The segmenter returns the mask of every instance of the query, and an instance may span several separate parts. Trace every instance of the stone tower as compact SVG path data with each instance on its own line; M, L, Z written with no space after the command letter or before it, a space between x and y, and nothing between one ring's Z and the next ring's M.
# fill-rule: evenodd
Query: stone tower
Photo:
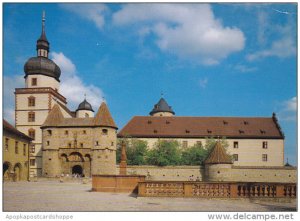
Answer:
M161 98L158 103L154 105L154 107L150 113L148 113L152 116L174 116L175 114L175 113L172 109L172 107L168 105L168 104L164 98Z
M42 135L40 127L44 122L49 112L55 103L65 106L67 102L65 97L60 94L59 92L61 69L53 61L48 58L50 48L50 44L47 39L45 29L45 14L43 11L42 22L42 30L41 35L37 41L36 45L37 55L36 57L32 57L24 64L25 80L25 88L15 88L15 125L17 129L33 138L33 145L30 154L30 176L41 176L42 172L42 152L41 148L42 144Z
M116 175L116 156L117 134L117 127L113 119L105 102L102 103L94 119L94 123L96 127L95 129L95 136L100 137L100 141L98 145L94 146L92 150L92 175Z
M218 141L211 151L209 155L205 161L204 160L205 168L205 181L219 181L230 180L230 177L226 177L231 174L230 173L232 166L232 161L231 157L227 154L225 149L222 145L220 141Z

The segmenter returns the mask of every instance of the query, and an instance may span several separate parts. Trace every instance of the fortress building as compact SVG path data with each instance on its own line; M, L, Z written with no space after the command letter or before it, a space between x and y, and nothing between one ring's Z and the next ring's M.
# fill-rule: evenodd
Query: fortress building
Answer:
M63 174L70 174L75 173L89 176L93 173L100 174L114 174L115 170L116 132L117 128L111 116L106 104L102 103L94 118L94 111L90 103L85 99L78 107L76 111L70 111L67 107L67 100L59 91L61 70L58 65L48 58L50 48L50 44L46 37L45 24L45 15L43 12L42 23L42 33L36 44L37 56L29 59L24 65L25 79L25 88L15 88L15 124L17 129L33 139L30 151L30 177L42 176L54 177ZM111 165L106 165L109 160Z
M165 99L161 98L150 113L150 116L134 116L124 127L118 134L118 138L134 138L147 141L149 148L153 148L154 144L160 139L171 140L175 140L179 142L183 148L187 148L196 144L205 144L206 138L215 137L225 137L229 145L227 150L229 154L233 156L235 166L284 166L284 136L274 112L272 117L209 117L187 116L175 116L175 113L167 103Z

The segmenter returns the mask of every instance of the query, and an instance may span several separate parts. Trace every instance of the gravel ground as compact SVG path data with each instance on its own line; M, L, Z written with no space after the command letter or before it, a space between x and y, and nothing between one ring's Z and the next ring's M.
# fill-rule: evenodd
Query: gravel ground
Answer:
M8 212L18 212L22 211L35 212L88 212L111 211L203 211L208 212L219 211L230 212L255 211L296 211L296 199L289 202L278 202L267 200L262 201L243 199L210 199L188 198L159 198L137 197L136 195L120 193L109 193L91 192L91 183L83 184L80 182L71 182L61 183L58 181L52 181L42 180L37 182L16 182L18 183L9 182L3 184L3 211Z

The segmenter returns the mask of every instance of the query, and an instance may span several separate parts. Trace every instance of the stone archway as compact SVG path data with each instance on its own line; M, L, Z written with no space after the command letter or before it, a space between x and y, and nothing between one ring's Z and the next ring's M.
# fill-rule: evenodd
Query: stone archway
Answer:
M14 181L16 182L21 180L21 176L22 174L21 171L22 173L22 168L20 163L17 163L14 167Z
M72 174L77 174L81 176L83 175L83 170L82 166L78 165L76 165L72 167Z
M3 165L3 181L9 181L11 179L10 174L11 167L11 163L7 162L4 162Z

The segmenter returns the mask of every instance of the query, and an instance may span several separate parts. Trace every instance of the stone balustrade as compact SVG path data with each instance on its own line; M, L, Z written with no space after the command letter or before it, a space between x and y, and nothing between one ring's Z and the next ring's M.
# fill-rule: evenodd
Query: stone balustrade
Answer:
M211 198L296 198L296 191L297 187L295 183L249 183L227 182L205 182L183 181L147 181L143 182L139 182L138 187L138 195L142 197L188 197Z

